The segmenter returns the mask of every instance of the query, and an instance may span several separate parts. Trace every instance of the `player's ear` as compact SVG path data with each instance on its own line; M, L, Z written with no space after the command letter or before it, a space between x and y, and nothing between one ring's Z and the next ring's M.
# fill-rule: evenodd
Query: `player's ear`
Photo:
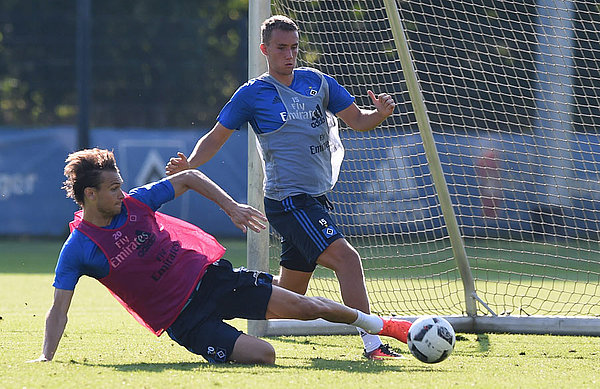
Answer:
M267 46L263 43L260 44L260 49L264 56L265 55L266 57L267 53Z
M84 194L85 198L90 198L88 199L94 200L96 195L96 189L92 187L88 187L84 188Z

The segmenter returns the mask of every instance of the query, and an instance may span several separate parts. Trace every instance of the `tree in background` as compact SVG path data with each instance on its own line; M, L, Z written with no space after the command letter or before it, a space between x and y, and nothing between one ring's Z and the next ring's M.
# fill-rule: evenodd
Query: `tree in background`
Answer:
M217 2L137 0L128 1L108 0L92 1L92 36L91 40L92 70L91 89L92 93L91 126L136 127L173 127L210 126L219 110L247 75L247 0L230 0ZM67 0L44 2L29 0L5 0L0 5L0 125L28 127L76 123L77 109L75 76L76 2Z

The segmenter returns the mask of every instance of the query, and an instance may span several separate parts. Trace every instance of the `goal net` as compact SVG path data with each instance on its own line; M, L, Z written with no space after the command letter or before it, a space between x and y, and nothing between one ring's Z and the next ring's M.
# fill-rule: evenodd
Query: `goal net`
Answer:
M566 332L600 334L600 91L600 8L595 1L540 0L533 2L495 0L353 1L275 1L268 5L272 14L285 14L296 21L300 29L299 66L312 66L332 76L354 96L359 107L372 108L366 90L391 93L397 102L396 112L372 132L355 132L340 121L340 132L346 151L338 183L328 197L334 205L333 216L350 243L360 252L373 313L411 317L429 314L451 316L457 329L557 333ZM337 280L330 270L318 267L310 284L308 293L341 301ZM269 271L278 274L280 249L277 234L271 230ZM401 37L408 41L411 69L402 63ZM426 135L430 129L438 163L427 153ZM418 83L418 95L409 89L410 73ZM449 197L451 213L443 205L444 192ZM401 32L394 28L393 17L400 21ZM458 236L452 237L452 224L457 226ZM542 319L533 328L529 319ZM434 180L438 168L443 180ZM258 35L257 25L249 33Z

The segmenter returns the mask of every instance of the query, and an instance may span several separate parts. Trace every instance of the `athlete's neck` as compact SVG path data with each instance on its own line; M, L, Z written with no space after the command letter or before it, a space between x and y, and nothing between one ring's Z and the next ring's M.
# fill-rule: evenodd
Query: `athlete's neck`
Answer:
M289 87L292 83L294 78L294 74L293 71L289 74L285 74L269 71L269 75L284 85L288 86Z
M94 225L98 227L104 227L109 226L113 218L113 215L109 215L84 207L83 210L83 220Z

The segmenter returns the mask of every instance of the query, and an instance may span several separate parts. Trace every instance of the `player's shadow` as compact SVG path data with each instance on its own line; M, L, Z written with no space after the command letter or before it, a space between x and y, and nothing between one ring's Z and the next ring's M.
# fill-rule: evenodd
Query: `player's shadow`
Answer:
M194 362L166 363L136 363L114 364L92 363L88 361L78 361L72 360L68 363L72 364L93 367L99 367L112 369L125 372L143 371L152 372L160 372L170 370L189 371L197 369L202 365L202 361Z
M336 359L312 358L309 365L301 366L288 366L276 364L276 365L265 366L261 367L266 370L298 369L317 370L337 371L375 374L394 371L399 372L412 372L435 371L440 372L439 368L433 369L427 365L419 366L411 366L393 365L389 364L384 361L363 361ZM160 372L173 370L178 371L188 371L208 369L229 369L233 367L237 369L255 369L258 365L226 364L210 364L204 361L192 362L168 363L136 363L114 364L92 363L88 361L83 362L72 360L67 363L92 367L102 367L124 372ZM285 357L281 359L291 359Z
M406 365L403 360L397 361L376 361L362 360L358 361L354 360L332 359L313 358L311 366L307 367L309 369L335 371L352 372L367 374L376 374L392 372L422 372L431 371L442 372L445 371L438 366L435 368L425 364L421 365ZM408 356L406 358L412 358Z
M231 363L223 364L210 364L202 359L195 362L161 363L147 363L143 362L139 363L110 364L102 363L90 363L88 360L83 362L72 360L68 363L85 366L106 368L124 372L160 372L173 370L178 371L191 371L195 370L228 368L232 367L253 369L257 365L248 365ZM266 368L288 368L285 366L266 366Z
M269 370L298 369L351 372L370 374L377 374L387 372L422 372L433 371L440 372L440 366L436 365L435 368L426 364L408 364L406 360L373 361L355 356L341 355L337 358L324 358L320 357L308 358L304 356L286 354L278 355L276 365L268 366L262 366L261 369ZM94 367L101 367L126 372L145 371L149 372L176 371L189 371L209 369L227 369L233 367L237 369L255 369L257 365L227 364L210 364L199 357L198 360L190 360L173 363L147 363L143 362L118 364L93 363L88 360L80 361L71 360L70 363ZM318 337L295 338L282 336L272 338L279 342L306 345L312 345L314 350L327 346L327 341ZM481 351L490 346L486 335L478 335ZM414 357L406 352L405 357L410 360Z

